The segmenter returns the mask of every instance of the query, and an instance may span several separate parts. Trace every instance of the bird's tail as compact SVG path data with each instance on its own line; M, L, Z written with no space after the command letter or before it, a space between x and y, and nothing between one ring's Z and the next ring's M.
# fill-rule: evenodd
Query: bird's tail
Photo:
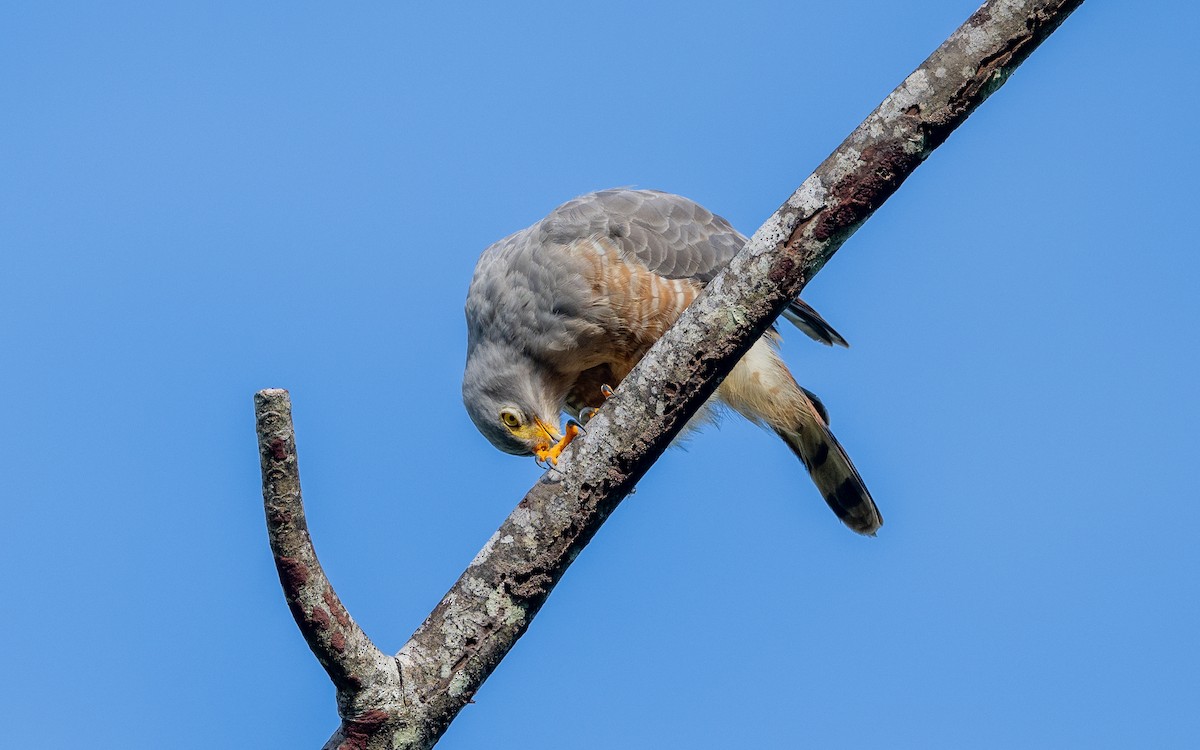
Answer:
M851 529L861 534L873 535L882 524L882 518L867 488L844 450L829 429L827 412L817 397L797 384L773 347L774 337L769 334L751 348L718 389L718 396L728 405L746 417L775 431L801 460L824 498L836 515Z
M830 430L818 407L819 401L809 400L807 392L804 399L809 407L792 428L773 427L806 467L814 483L831 509L845 525L857 533L873 536L883 523L881 515L862 479L845 451Z

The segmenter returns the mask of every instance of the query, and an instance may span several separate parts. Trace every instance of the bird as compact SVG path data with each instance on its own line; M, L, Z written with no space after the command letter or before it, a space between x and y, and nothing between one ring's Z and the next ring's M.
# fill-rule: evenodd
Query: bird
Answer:
M467 356L461 392L467 413L482 435L499 450L553 464L587 419L658 339L748 240L727 221L686 197L653 190L618 188L585 194L562 204L536 223L485 248L477 264L466 297ZM829 415L819 397L798 384L778 352L779 333L774 325L747 352L720 385L712 399L779 436L804 465L827 504L848 528L873 537L883 519L854 464L829 428ZM849 345L811 306L796 297L782 314L802 332L824 345ZM572 417L559 429L564 412Z

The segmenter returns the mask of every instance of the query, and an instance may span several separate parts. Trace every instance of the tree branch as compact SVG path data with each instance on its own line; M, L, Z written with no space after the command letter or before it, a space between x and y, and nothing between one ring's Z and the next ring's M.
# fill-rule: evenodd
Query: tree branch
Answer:
M398 685L369 671L392 669L344 614L323 574L290 585L283 561L279 563L286 594L306 639L339 687L339 708L356 679L364 686L385 684L400 691L390 700L381 689L372 694L371 724L343 712L343 726L326 747L430 748L523 633L569 565L737 361L840 246L1083 0L992 0L986 3L915 71L828 157L767 222L642 360L561 459L558 471L548 471L534 486L396 657L401 677ZM273 505L283 499L295 529L286 537L312 553L300 508L290 424L282 444L265 437L259 418L269 524ZM296 556L294 544L277 546L272 532L276 559L302 560L305 570L320 572L314 557ZM323 601L340 629L324 629L312 613ZM332 643L336 631L355 645L340 652ZM281 391L263 391L257 398L264 402ZM280 472L281 479L267 481L268 470Z
M339 712L343 718L360 719L365 714L394 705L399 694L399 676L395 660L380 651L353 620L336 594L317 558L307 527L302 501L289 393L281 389L267 389L257 393L254 398L268 536L286 601L305 639L336 687Z

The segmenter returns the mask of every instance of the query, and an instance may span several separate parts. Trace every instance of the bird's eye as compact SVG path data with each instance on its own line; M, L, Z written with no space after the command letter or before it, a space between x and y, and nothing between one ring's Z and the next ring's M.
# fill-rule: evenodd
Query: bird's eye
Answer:
M516 412L508 409L501 411L500 416L505 425L511 429L515 429L519 427L521 423L520 418Z

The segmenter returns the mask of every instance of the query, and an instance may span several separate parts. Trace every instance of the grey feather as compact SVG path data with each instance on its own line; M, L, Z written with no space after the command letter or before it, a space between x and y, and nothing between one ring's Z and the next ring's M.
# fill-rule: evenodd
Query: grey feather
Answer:
M541 221L490 246L482 254L470 285L465 308L468 334L467 361L462 388L464 404L477 427L496 447L514 454L530 454L530 444L517 439L497 419L502 409L555 422L566 407L578 411L591 403L576 388L594 396L602 381L613 386L613 352L622 338L636 333L588 283L581 283L597 257L588 253L615 247L620 255L667 279L686 279L703 285L711 281L747 241L725 220L686 198L656 191L617 189L584 195L559 206ZM872 534L882 521L871 498L844 450L828 430L828 415L822 403L810 392L798 389L804 412L772 426L805 464L827 502L847 525L861 533ZM816 342L846 346L845 340L811 307L797 298L783 314Z
M541 245L567 245L580 240L599 236L609 239L624 253L635 258L653 272L666 278L685 278L707 285L745 244L747 239L722 217L681 196L653 190L611 189L580 196L558 207L540 222L506 240L521 239ZM813 340L829 345L848 346L847 341L807 303L796 298L782 315Z
M540 242L562 244L593 236L607 236L624 252L636 258L653 272L666 278L685 278L705 283L711 280L745 244L746 239L725 220L692 201L677 195L651 190L612 189L581 196L562 205L529 230Z

